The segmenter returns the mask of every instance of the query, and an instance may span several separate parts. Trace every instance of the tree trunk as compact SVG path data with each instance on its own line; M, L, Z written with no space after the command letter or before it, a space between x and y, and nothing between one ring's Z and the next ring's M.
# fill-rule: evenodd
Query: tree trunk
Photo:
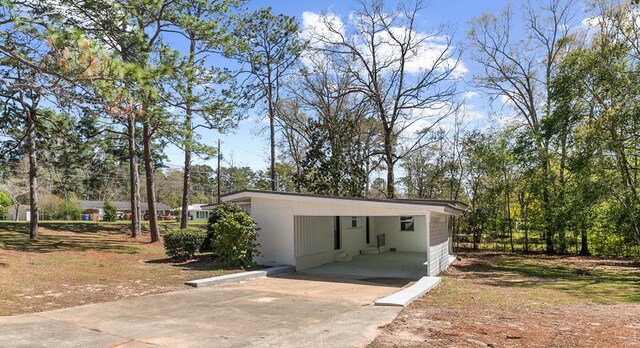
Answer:
M19 221L19 212L20 204L18 203L19 204L14 204L15 212L14 221Z
M30 240L38 240L39 235L38 230L38 193L37 170L36 134L36 108L31 108L26 111L28 149L29 169L30 209ZM18 215L18 211L16 211L16 215Z
M551 185L549 164L547 156L548 151L543 157L543 174L544 178L543 187L543 209L545 225L545 233L546 249L546 253L551 254L555 254L555 251L553 239L554 235L553 214L554 214L549 190L549 186Z
M275 123L274 116L272 110L271 101L269 101L269 107L270 111L269 112L270 134L270 171L271 187L271 191L276 191L276 183L275 160L275 126L274 121Z
M395 198L395 187L393 155L393 150L392 137L389 130L385 131L384 140L384 159L387 166L387 191L386 198Z
M270 169L271 191L276 191L276 182L275 161L276 163L275 154L275 112L274 97L273 93L274 89L274 83L272 80L272 67L269 65L267 68L267 101L270 132ZM271 59L267 52L267 60Z
M158 242L160 241L159 229L157 222L157 215L155 191L153 173L152 144L152 131L148 119L143 124L143 136L144 158L145 172L147 191L147 196L148 212L150 227L151 243Z
M183 191L182 200L181 215L180 228L182 229L187 228L189 219L188 212L188 208L190 196L191 184L191 116L189 113L185 122L185 128L188 127L187 134L185 141L185 152L183 184Z
M192 78L187 79L185 107L185 120L184 124L185 140L185 148L183 186L180 227L182 229L187 228L189 219L188 212L188 207L190 199L191 183L191 155L193 142L192 131L192 114L193 86L194 82ZM194 65L196 50L196 40L194 36L190 34L190 51L188 65L191 69Z
M588 248L587 234L587 230L586 225L584 217L582 220L581 227L581 249L579 253L580 256L590 256L591 254Z
M136 144L136 117L134 113L130 113L127 117L127 131L129 151L130 192L131 214L131 238L138 238L141 236L140 203L140 181L138 171Z

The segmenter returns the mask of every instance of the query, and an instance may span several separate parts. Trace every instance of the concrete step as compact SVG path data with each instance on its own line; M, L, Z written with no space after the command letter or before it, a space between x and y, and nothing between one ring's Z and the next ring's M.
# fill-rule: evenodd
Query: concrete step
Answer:
M352 255L349 255L348 252L344 251L336 251L335 255L336 261L341 262L347 262L352 261Z
M371 255L379 254L390 251L388 246L383 246L379 248L375 247L367 247L361 250L361 252L362 254Z

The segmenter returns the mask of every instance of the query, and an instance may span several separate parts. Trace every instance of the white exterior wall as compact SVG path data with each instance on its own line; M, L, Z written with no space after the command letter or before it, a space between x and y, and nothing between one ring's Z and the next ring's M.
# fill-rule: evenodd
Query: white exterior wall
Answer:
M357 227L352 227L352 216L341 216L340 221L341 225L340 229L341 237L341 248L340 250L345 252L350 256L360 255L360 250L366 248L366 224L365 217L357 216Z
M278 197L271 198L251 197L252 207L258 204L261 206L267 206L275 208L288 208L292 210L293 215L300 216L342 216L346 217L355 216L403 216L424 215L426 211L443 211L441 207L420 206L418 207L406 204L390 203L376 203L375 208L370 202L353 200L325 199L324 201L310 200L302 200L282 199Z
M294 216L294 226L295 236L294 240L295 246L294 254L295 258L295 265L297 270L302 270L314 267L335 261L334 240L334 217L299 216Z
M250 214L257 224L259 228L257 241L261 245L259 249L262 254L254 258L257 263L263 265L273 264L290 265L295 265L294 246L294 225L292 208L279 206L271 204L272 200L258 199L252 199L250 211Z
M195 220L208 220L208 219L210 212L211 211L203 210L192 210L188 212L193 216L194 221Z
M430 234L429 267L429 275L433 276L437 275L446 269L449 265L449 246L450 242L448 226L448 216L443 214L436 214L432 213L430 217Z
M400 231L400 216L382 217L375 217L370 219L375 221L371 239L371 243L375 245L376 242L375 235L385 233L386 246L390 248L396 248L396 251L413 252L422 252L426 253L428 248L426 215L413 215L414 219L414 231Z

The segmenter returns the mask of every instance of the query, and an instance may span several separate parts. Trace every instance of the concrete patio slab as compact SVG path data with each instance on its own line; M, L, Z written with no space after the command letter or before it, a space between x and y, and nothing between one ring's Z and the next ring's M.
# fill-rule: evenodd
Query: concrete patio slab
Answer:
M398 252L387 252L382 254L372 255L363 254L354 256L351 262L334 262L317 267L301 271L301 273L311 274L332 275L338 275L364 278L368 277L377 278L396 278L417 280L426 275L426 266L423 265L426 260L426 254L422 253Z

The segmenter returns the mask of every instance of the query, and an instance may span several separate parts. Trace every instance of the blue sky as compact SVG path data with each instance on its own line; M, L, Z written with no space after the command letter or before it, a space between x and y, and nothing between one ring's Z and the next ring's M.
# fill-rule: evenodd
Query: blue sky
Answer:
M254 169L266 169L268 165L268 142L267 133L257 134L267 125L260 121L260 109L248 112L248 118L241 122L236 130L228 134L221 135L214 131L206 131L202 132L203 141L213 146L219 138L222 142L222 152L224 159L223 165L248 166ZM486 12L497 13L510 3L516 8L520 6L520 1L490 0L483 1L463 0L432 0L428 4L426 9L421 12L423 30L428 31L442 25L447 25L455 31L455 41L464 40L466 36L467 24L471 19ZM271 6L274 13L281 13L296 17L301 22L303 13L329 11L344 17L357 8L359 1L337 1L333 0L307 1L293 0L273 1L260 0L249 2L249 9L256 9ZM173 147L168 147L165 152L169 160L168 164L169 168L183 168L183 155L180 149ZM482 98L475 96L467 101L478 113L488 109L485 102ZM473 64L466 56L463 49L463 63L469 70L464 79L469 79L473 74ZM214 160L206 161L196 157L192 159L194 164L207 164L215 168ZM394 6L394 2L388 2L388 6Z

